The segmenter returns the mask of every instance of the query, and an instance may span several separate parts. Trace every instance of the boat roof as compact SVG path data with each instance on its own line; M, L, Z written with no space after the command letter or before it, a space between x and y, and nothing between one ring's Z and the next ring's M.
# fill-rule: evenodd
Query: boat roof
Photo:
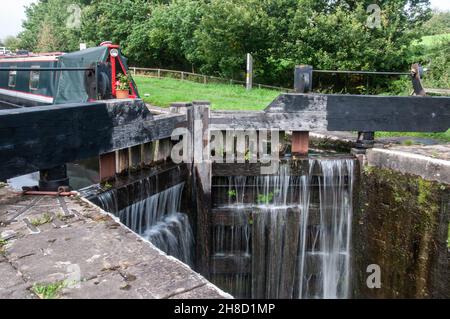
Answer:
M45 54L35 55L13 56L3 56L5 57L0 56L0 63L22 62L48 62L57 61L59 57L63 55L63 53L56 53L52 54Z

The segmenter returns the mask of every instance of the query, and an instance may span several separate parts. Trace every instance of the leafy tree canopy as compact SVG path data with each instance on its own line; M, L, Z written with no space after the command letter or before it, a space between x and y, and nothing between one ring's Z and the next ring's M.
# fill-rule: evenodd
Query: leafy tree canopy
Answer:
M443 12L441 11L434 11L432 16L431 19L424 24L423 29L425 35L434 35L450 33L450 11Z
M20 36L21 46L35 51L56 50L68 51L77 49L81 41L94 46L105 40L110 40L121 45L133 64L141 66L155 66L207 73L236 78L244 78L246 52L254 55L256 78L257 82L288 86L292 80L292 70L295 64L306 63L318 68L378 70L403 70L407 68L411 43L423 34L423 24L431 18L428 0L381 0L375 1L381 9L378 27L371 27L367 22L373 13L369 8L374 0L93 0L89 1L75 0L41 0L27 8L27 19L24 24L24 31ZM81 27L69 28L66 23L71 14L69 6L75 2L81 9ZM436 13L433 19L445 21L445 17L436 18Z

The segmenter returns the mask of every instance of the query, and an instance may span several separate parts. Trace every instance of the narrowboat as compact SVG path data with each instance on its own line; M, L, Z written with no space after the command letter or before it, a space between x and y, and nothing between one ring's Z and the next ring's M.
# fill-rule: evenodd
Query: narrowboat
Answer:
M0 58L0 109L64 104L69 103L83 103L116 98L117 79L120 74L128 75L127 60L122 54L119 46L106 41L97 47L71 53L55 53L30 56L6 57ZM139 96L136 86L132 78L128 76L129 98L138 98Z

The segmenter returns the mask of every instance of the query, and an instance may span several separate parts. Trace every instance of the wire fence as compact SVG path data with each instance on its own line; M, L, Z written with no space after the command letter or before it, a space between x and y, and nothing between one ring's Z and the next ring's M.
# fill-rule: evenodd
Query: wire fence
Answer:
M407 72L382 72L360 71L319 70L313 70L313 73L316 74L313 92L330 93L334 93L338 92L342 94L369 94L369 87L374 86L378 86L370 76L384 76L396 78L411 74ZM183 71L172 70L157 68L151 68L129 67L134 75L160 79L167 78L204 84L225 84L246 86L246 82L238 80L230 79ZM294 89L276 86L254 83L252 88L274 90L289 93L295 93ZM427 92L434 94L450 95L449 90L437 89L427 89ZM331 76L329 80L323 78L321 74ZM339 80L339 76L345 77Z
M148 77L161 79L164 78L169 78L178 80L183 81L187 81L204 84L220 84L239 85L246 86L246 82L238 80L228 79L200 74L182 71L154 68L148 68L130 67L130 69L133 73L133 75L143 76ZM255 83L254 83L252 88L275 90L282 92L294 92L294 90L286 88Z

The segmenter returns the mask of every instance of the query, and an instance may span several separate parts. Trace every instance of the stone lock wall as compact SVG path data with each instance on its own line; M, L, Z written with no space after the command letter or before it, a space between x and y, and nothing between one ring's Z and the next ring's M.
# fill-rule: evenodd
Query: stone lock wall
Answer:
M448 213L450 186L436 182L428 181L420 177L401 173L390 169L366 166L362 171L359 197L360 209L355 211L354 248L355 296L362 298L450 298L448 251L447 245L449 226L449 220ZM367 277L371 274L366 272L367 266L375 263L381 267L381 289L369 289L366 283Z

